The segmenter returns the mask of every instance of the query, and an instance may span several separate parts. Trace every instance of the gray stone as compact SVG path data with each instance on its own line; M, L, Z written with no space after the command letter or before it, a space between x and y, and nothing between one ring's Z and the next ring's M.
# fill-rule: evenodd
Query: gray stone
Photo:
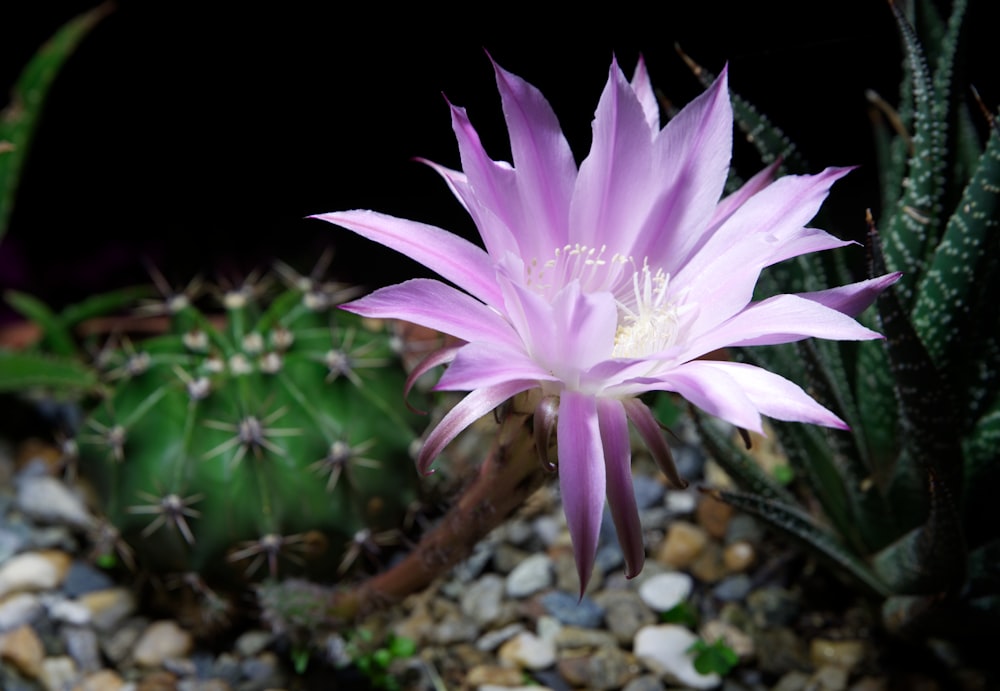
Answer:
M584 629L596 629L604 619L604 610L595 602L585 595L581 598L561 590L554 590L542 596L541 602L546 611L562 623L568 626L578 626Z
M513 623L502 628L487 632L476 641L476 648L481 651L491 651L496 649L505 642L525 630L524 625L519 623Z
M259 630L249 630L240 635L237 639L234 645L234 651L239 655L245 657L251 657L259 654L265 650L273 642L275 637L273 633L269 631Z
M82 499L60 480L54 477L44 475L20 477L17 482L17 506L21 512L39 522L66 525L85 530L93 523L93 517L86 507Z
M464 614L474 620L479 626L484 627L489 626L500 617L505 583L503 578L495 574L486 574L466 588L461 594L460 603L461 609Z
M510 573L520 564L531 556L530 552L505 543L502 543L497 546L493 556L493 562L494 570L502 575L506 575Z
M712 593L715 597L724 602L730 602L743 601L747 596L752 586L752 580L745 574L738 574L723 579L713 587Z
M766 587L753 591L747 598L747 605L751 618L756 626L763 627L783 626L791 623L798 617L800 606L798 595L790 591L777 587Z
M114 586L114 582L105 572L82 560L75 559L71 564L61 588L62 593L70 598L75 598L85 593L109 589Z
M18 628L18 627L31 621L43 612L42 602L38 595L31 593L24 592L11 595L0 601L0 633Z
M74 660L78 668L84 672L95 672L102 668L102 664L97 635L93 629L83 626L64 625L61 629L61 636L66 653Z
M622 691L665 691L666 688L661 680L656 676L647 674L635 678L628 682L622 689Z
M554 643L558 649L593 649L605 647L617 647L617 643L614 637L606 631L566 626L559 630L558 634L554 638Z
M656 617L653 612L641 599L637 594L631 591L613 591L607 590L595 595L594 599L605 611L605 623L608 629L621 644L629 645L640 628L656 623Z
M665 486L659 479L646 475L637 472L633 477L633 486L637 505L640 511L651 508L663 502L665 494Z
M545 554L536 554L530 556L519 563L509 574L506 581L506 592L509 597L520 599L538 592L551 586L553 580L552 567L552 560Z

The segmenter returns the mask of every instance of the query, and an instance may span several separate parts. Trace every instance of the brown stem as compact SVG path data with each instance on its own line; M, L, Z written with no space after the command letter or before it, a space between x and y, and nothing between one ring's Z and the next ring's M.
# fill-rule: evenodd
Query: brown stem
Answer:
M529 420L540 395L537 390L512 398L489 455L481 465L475 477L456 503L436 526L423 536L419 543L403 561L353 587L319 591L316 587L287 581L262 590L260 594L268 619L282 628L310 623L282 609L312 609L307 600L321 599L314 603L331 623L352 621L360 616L401 601L407 596L425 589L434 581L471 554L476 544L511 515L550 476L538 459Z

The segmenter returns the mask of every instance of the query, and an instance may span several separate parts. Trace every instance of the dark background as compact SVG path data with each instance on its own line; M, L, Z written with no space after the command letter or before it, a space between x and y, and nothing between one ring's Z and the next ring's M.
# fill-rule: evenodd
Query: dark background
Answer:
M579 161L588 151L592 116L614 53L629 76L641 50L656 87L678 104L698 94L699 86L673 50L675 41L713 72L729 61L732 88L754 102L797 141L816 171L828 165L862 164L863 168L838 185L830 203L839 235L860 234L865 208L879 203L864 90L872 87L895 102L900 64L899 42L887 3L876 0L825 2L659 2L656 15L635 5L609 4L597 15L559 16L557 23L539 18L540 3L525 10L499 3L464 5L462 10L396 9L383 4L259 3L124 2L86 38L57 80L38 130L8 235L0 244L0 289L13 287L39 294L58 305L107 288L148 280L146 259L179 285L196 273L234 275L279 257L306 270L326 245L336 245L335 273L372 287L421 273L414 263L326 224L302 218L309 214L348 208L371 208L440 225L471 237L473 226L435 173L410 159L418 155L458 168L458 158L442 93L466 108L493 158L508 158L506 135L486 48L500 64L538 86L553 104ZM33 51L65 21L94 3L5 2L0 27L0 88L6 89ZM971 74L989 104L1000 99L985 52L991 21L983 15L992 0L973 0Z

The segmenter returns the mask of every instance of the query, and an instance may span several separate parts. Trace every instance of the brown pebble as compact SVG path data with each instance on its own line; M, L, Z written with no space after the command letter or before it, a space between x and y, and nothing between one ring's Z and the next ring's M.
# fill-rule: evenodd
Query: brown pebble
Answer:
M696 510L696 517L698 522L710 536L720 540L724 538L730 521L735 511L733 507L718 500L708 495L701 495Z
M0 659L9 663L26 677L33 679L38 678L42 669L42 662L45 656L44 648L40 639L31 627L25 624L0 636Z
M117 691L123 687L125 682L114 670L104 669L97 672L87 675L78 685L74 687L73 691Z
M708 537L705 531L700 527L684 521L674 521L670 526L666 535L657 552L657 560L676 569L685 568L691 565L702 552L708 542Z
M725 546L723 553L723 562L726 570L732 573L739 573L744 571L754 563L756 555L754 548L749 542L743 541L737 541Z
M465 679L465 685L469 687L477 687L486 685L505 686L520 686L524 681L524 673L520 670L515 668L492 665L477 665L469 670Z

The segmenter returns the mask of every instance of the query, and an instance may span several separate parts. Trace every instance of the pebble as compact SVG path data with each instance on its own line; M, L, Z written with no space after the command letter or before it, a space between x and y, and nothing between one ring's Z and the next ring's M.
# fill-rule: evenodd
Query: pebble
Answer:
M665 612L685 601L690 594L693 586L693 579L686 574L679 572L666 572L647 579L640 585L638 593L643 602L653 610L659 612Z
M523 669L534 670L540 670L554 665L556 661L556 650L554 644L529 632L525 631L518 634L506 642L500 647L498 656L501 661Z
M43 550L19 554L0 565L0 599L11 592L50 590L59 587L67 574L72 558L64 552L53 550Z
M90 623L92 618L90 610L85 606L79 602L61 597L56 597L49 600L45 603L48 615L52 620L68 624L80 626L86 625Z
M666 691L666 688L661 680L656 676L647 674L635 678L630 681L623 687L622 691Z
M827 666L841 667L850 671L859 665L866 657L865 645L862 641L854 640L845 640L839 641L820 638L815 638L810 642L809 653L810 660L816 668Z
M524 625L519 623L513 623L502 628L488 632L479 638L476 643L476 649L483 651L491 651L496 649L505 642L525 630Z
M580 584L575 558L571 550L567 548L558 550L552 559L556 576L555 587L562 591L579 594ZM603 573L597 569L596 563L585 592L589 594L595 593L603 587L604 583Z
M43 606L40 598L35 593L17 593L0 600L0 633L10 630L27 623L43 611Z
M637 506L640 511L651 508L663 502L665 494L665 487L658 479L641 473L636 473L633 477L633 487Z
M81 498L59 479L48 475L33 475L19 478L18 482L16 503L19 510L27 516L39 522L71 526L78 529L85 529L93 525L94 519Z
M597 649L605 647L617 647L616 639L609 633L605 631L567 626L561 629L554 638L554 643L557 649Z
M52 691L73 688L73 684L79 676L79 672L72 658L65 656L56 656L43 659L40 679L45 689Z
M79 597L77 601L89 611L93 626L100 631L110 631L118 627L121 622L135 612L137 605L134 594L130 590L120 587L116 587L105 590L90 592Z
M799 609L799 597L792 592L779 587L769 586L752 591L747 599L747 605L752 619L756 626L761 627L783 626L792 623L798 615Z
M665 506L669 513L675 515L681 515L692 514L695 510L697 502L696 495L689 491L677 490L671 490L666 493L665 502Z
M66 625L61 628L61 636L66 653L73 659L79 669L84 672L95 672L101 669L102 665L97 635L95 631L89 627Z
M159 667L168 659L187 656L193 645L193 639L190 633L180 628L178 624L171 620L160 620L152 623L143 633L135 645L133 652L133 658L137 665L148 667Z
M473 620L480 626L488 626L494 622L500 617L505 585L504 579L496 574L486 574L465 589L461 595L460 604L463 614ZM508 580L512 577L512 573Z
M630 645L637 631L644 626L656 623L656 617L653 612L643 601L638 594L627 590L616 591L607 590L595 595L594 601L605 610L605 623L608 629L615 637L620 644Z
M694 633L679 625L667 624L645 627L637 633L633 645L634 654L649 670L666 678L669 682L695 689L710 689L721 685L721 678L716 674L702 675L694 667L692 658L687 651L698 639Z
M507 596L517 599L524 598L551 586L553 581L553 568L552 559L545 554L541 553L529 556L518 564L508 575L505 584Z
M756 558L756 553L754 547L750 543L743 541L737 541L726 545L723 551L723 563L727 571L731 573L737 573L742 572L749 568L754 562Z
M275 640L275 636L271 631L257 630L249 630L240 635L237 639L234 645L234 650L239 656L251 657L259 654L265 650Z
M558 661L557 668L562 677L573 686L582 687L596 691L608 691L622 688L635 674L634 666L624 651L616 646L599 648L593 654L563 658Z
M493 685L503 687L512 687L520 685L524 680L524 673L519 669L494 665L477 665L469 670L464 681L466 686L479 687L486 685Z
M708 495L702 495L698 503L695 514L699 525L704 528L708 535L716 539L721 540L725 538L729 523L736 511L732 506L714 498Z
M118 691L125 686L125 682L119 674L112 670L104 669L84 677L74 691Z
M9 664L25 676L29 678L37 678L41 675L43 662L45 655L43 644L33 629L27 625L23 625L15 629L0 635L0 660Z
M705 641L710 643L722 639L730 649L738 655L741 660L746 660L754 656L755 650L753 640L750 636L738 628L722 620L714 619L703 624L699 631L701 638Z
M114 581L104 572L86 562L75 558L71 564L61 589L62 593L70 598L75 598L86 593L109 589L115 586Z
M657 551L657 560L676 569L682 569L690 566L705 548L708 543L709 536L702 528L686 521L675 521L669 527L665 538Z
M715 597L724 602L735 602L742 601L746 598L752 587L752 581L747 575L742 573L733 576L727 577L718 582L712 589L712 593Z
M596 628L600 626L604 618L604 610L587 596L580 598L563 591L552 591L542 596L541 603L547 612L560 621L562 624L584 628Z

